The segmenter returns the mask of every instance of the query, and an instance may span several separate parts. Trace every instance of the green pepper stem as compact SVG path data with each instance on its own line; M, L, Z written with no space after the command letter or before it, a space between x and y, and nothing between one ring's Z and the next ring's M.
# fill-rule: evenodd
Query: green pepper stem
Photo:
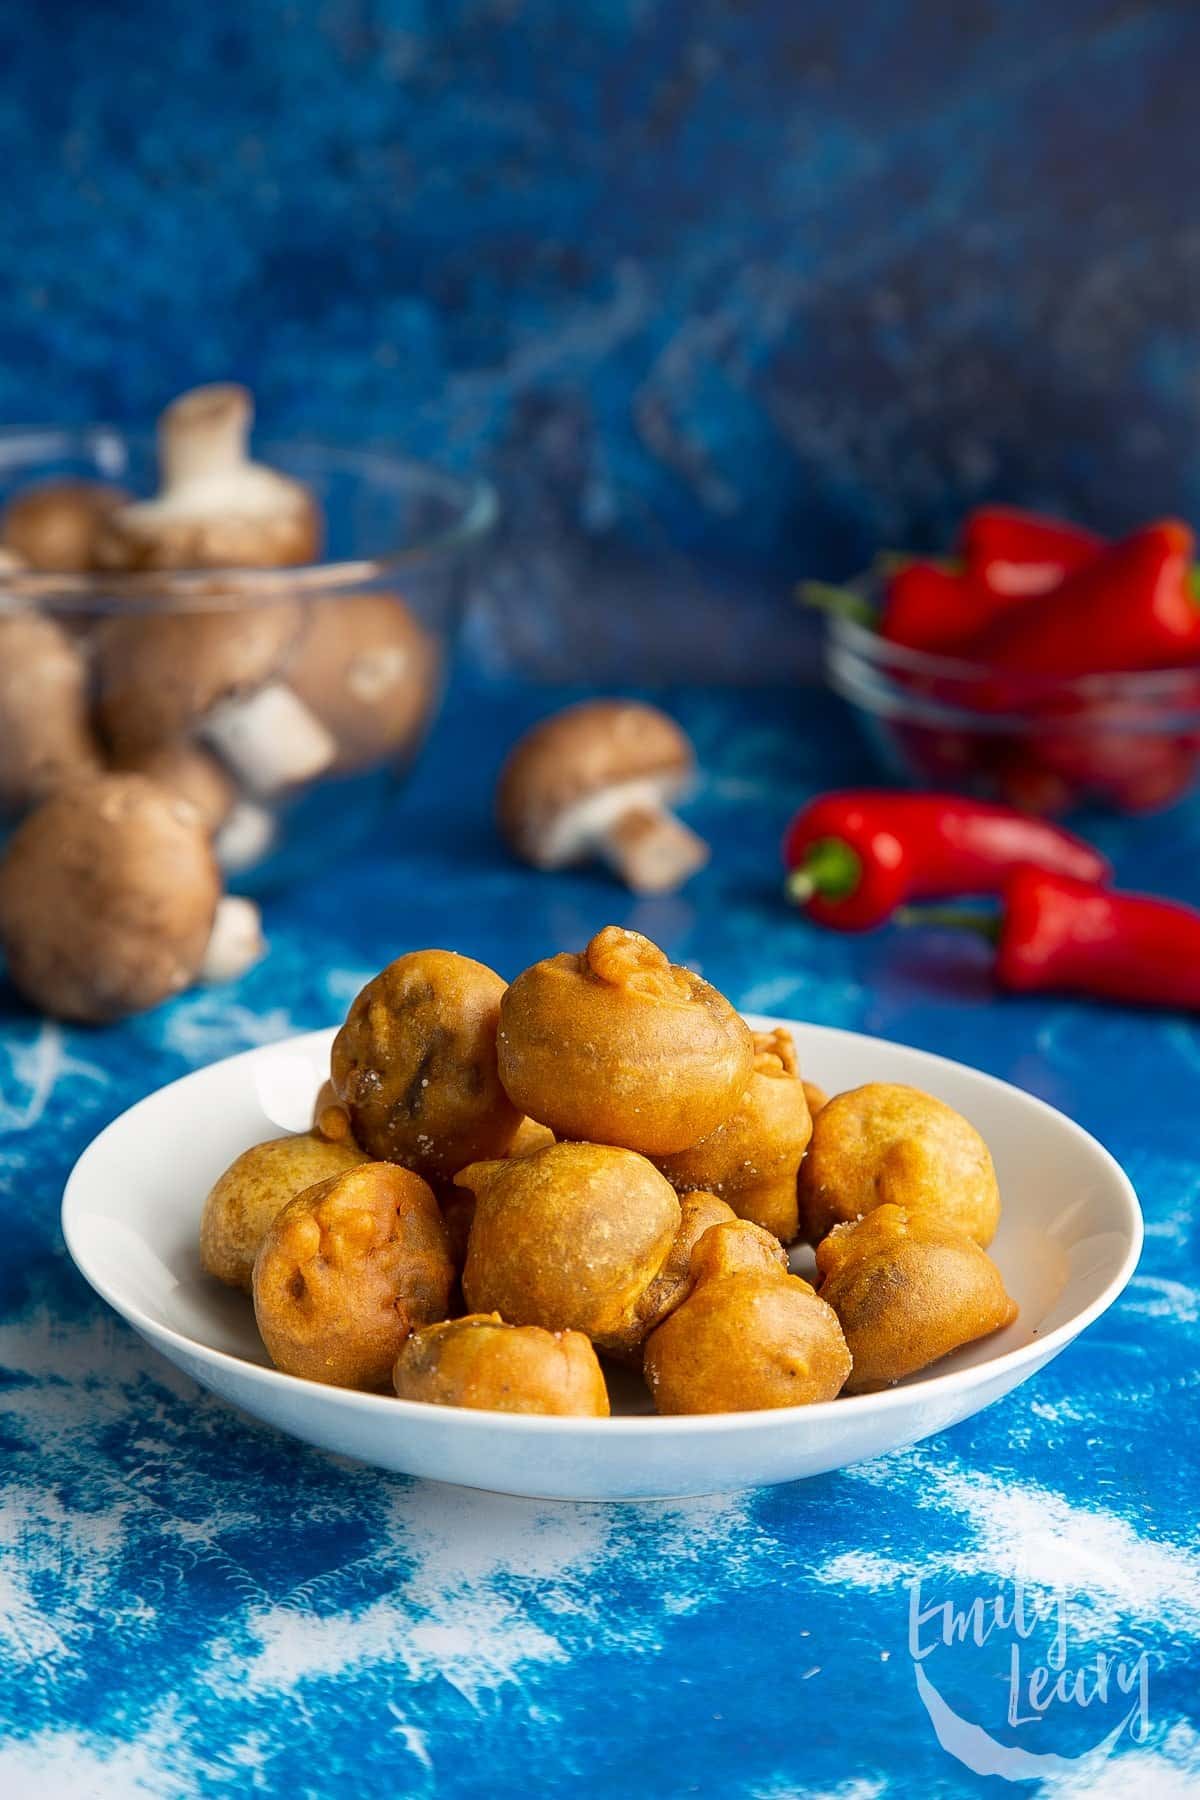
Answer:
M862 880L863 869L862 860L854 849L842 839L831 837L816 840L807 847L802 860L788 875L785 881L785 894L794 904L803 905L815 897L834 901L848 898L856 891Z
M999 941L1002 923L997 915L960 907L915 906L898 909L894 916L896 923L909 928L922 926L939 929L970 930L993 944Z
M877 622L876 608L866 599L852 590L821 582L807 581L798 585L794 592L801 603L807 607L872 628Z

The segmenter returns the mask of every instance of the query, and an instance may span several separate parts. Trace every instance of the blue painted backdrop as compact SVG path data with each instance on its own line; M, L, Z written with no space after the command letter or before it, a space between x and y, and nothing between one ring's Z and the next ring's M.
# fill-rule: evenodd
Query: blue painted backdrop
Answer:
M692 663L786 666L806 648L781 599L793 574L849 572L882 543L940 544L964 503L992 494L1063 506L1104 527L1168 509L1200 516L1196 79L1200 14L1187 0L858 0L326 0L259 0L197 7L193 0L5 0L0 7L0 244L0 417L147 417L180 385L232 371L254 382L271 423L386 439L498 474L510 504L510 535L475 626L477 652L567 674L573 657L545 620L561 618L637 619L649 663L679 671L675 600L688 600ZM733 592L742 624L732 643L720 629L719 598Z

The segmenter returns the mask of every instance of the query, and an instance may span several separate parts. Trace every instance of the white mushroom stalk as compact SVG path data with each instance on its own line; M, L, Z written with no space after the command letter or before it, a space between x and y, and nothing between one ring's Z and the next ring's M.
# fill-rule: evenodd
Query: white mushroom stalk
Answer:
M604 860L634 893L655 894L674 891L709 861L708 845L664 804L674 793L665 794L663 781L647 778L620 784L587 795L559 814L542 845L542 866L553 868L585 861L594 856Z
M212 931L197 976L199 981L209 984L219 984L236 979L265 956L267 946L261 928L261 917L258 907L246 897L224 896L217 904Z
M274 680L246 697L235 695L219 703L204 719L197 734L216 752L250 794L264 799L322 774L334 761L338 751L334 738L289 686Z

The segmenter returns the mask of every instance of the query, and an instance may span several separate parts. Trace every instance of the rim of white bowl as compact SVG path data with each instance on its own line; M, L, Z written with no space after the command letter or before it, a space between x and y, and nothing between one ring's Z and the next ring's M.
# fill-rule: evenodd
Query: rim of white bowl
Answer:
M94 1275L72 1240L71 1219L82 1166L92 1151L139 1109L152 1103L165 1091L227 1064L257 1060L270 1051L316 1048L322 1040L331 1041L338 1027L327 1027L254 1047L194 1070L135 1102L93 1138L72 1167L64 1191L59 1219L68 1251L77 1269L96 1293L143 1336L168 1342L195 1356L297 1394L311 1394L315 1389L354 1410L402 1419L452 1418L466 1430L513 1429L552 1435L594 1433L599 1437L705 1434L767 1428L774 1422L847 1418L850 1407L859 1414L902 1407L918 1398L947 1395L975 1387L994 1373L1016 1371L1066 1346L1107 1311L1121 1295L1137 1267L1144 1241L1144 1221L1138 1196L1128 1175L1104 1145L1081 1125L1039 1097L974 1066L916 1046L844 1028L813 1023L803 1029L882 1048L908 1050L934 1064L967 1073L988 1086L1013 1093L1083 1141L1107 1165L1126 1204L1129 1241L1120 1266L1099 1294L1083 1309L1044 1335L984 1361L938 1374L920 1375L884 1390L789 1407L706 1414L668 1415L553 1416L445 1406L314 1382L209 1346L150 1317L137 1305L115 1297L108 1284ZM763 1015L745 1014L754 1030L802 1023Z

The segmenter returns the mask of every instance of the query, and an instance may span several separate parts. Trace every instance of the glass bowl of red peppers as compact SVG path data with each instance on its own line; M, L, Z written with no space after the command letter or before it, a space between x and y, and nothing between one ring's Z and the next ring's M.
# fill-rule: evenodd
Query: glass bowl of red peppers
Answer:
M824 664L830 686L851 705L891 775L914 785L965 792L1050 816L1097 806L1128 814L1160 811L1186 796L1200 773L1200 585L1192 530L1176 520L1159 520L1111 542L1071 524L1008 508L986 507L969 514L953 561L891 556L845 590L807 584L802 596L830 614Z

